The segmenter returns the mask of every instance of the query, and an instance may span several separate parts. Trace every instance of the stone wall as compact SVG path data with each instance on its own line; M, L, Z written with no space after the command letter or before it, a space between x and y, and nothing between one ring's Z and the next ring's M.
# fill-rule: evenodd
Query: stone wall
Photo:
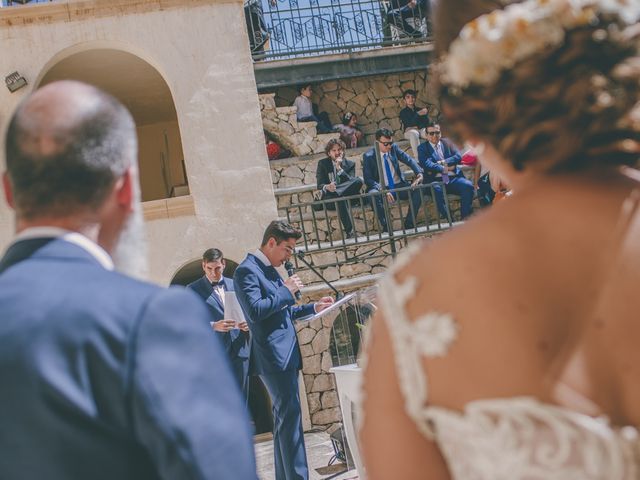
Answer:
M350 334L343 318L337 321L337 314L309 322L296 325L303 363L302 372L312 426L333 431L342 421L334 375L329 371L334 365L332 350L335 355L339 348L338 344L349 343L349 335L353 336L353 330ZM357 277L371 273L383 273L392 260L390 246L386 244L377 247L372 245L356 247L360 254L373 249L375 254L384 256L369 260L364 258L355 263L341 266L339 272L342 278ZM333 261L338 252L325 252L312 255L312 260L316 265ZM312 302L327 294L326 292L310 296L304 295L303 302ZM335 280L339 270L335 267L331 267L337 269L334 276L325 270L328 280ZM349 355L354 357L360 352L352 351ZM402 250L403 245L397 241L398 250ZM343 293L348 294L353 289L344 289ZM409 244L419 239L413 238L408 240ZM377 277L371 277L372 284Z
M418 91L417 105L422 106L428 103L437 104L436 98L434 93L428 84L426 71L364 77L352 79L335 80L314 84L313 102L318 104L320 110L328 113L332 124L340 123L343 113L349 110L358 116L358 125L365 135L365 142L368 146L373 144L375 131L382 127L390 128L394 133L395 140L403 140L399 118L399 112L404 106L401 96L403 91L407 89L413 89ZM275 90L275 101L278 106L291 106L297 94L296 87L283 87Z

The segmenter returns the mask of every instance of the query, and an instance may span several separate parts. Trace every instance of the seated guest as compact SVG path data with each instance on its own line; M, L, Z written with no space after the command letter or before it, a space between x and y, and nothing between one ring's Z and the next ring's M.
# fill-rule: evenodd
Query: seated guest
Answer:
M363 180L359 177L355 176L355 163L345 158L344 157L345 144L342 140L336 139L331 139L327 144L325 148L325 153L329 156L319 160L316 171L317 183L317 187L322 193L322 200L333 198L339 198L359 194L363 184ZM337 206L340 218L346 237L349 238L353 236L353 225L350 215L350 205L345 201L338 201Z
M311 84L303 84L298 87L298 92L299 94L294 101L293 105L297 107L297 118L298 122L313 121L317 122L317 129L318 133L323 134L332 132L332 127L327 112L321 112L318 113L314 112L314 105L311 100L312 90Z
M416 21L429 18L429 12L430 2L427 0L414 0L404 1L392 0L390 9L387 15L387 22L413 38L419 38L423 36L423 32L413 26L407 22L407 18L412 18ZM428 28L429 32L432 29Z
M429 107L421 108L416 106L417 91L408 88L403 94L403 99L406 106L399 112L400 119L404 133L404 138L410 142L414 158L418 158L418 148L421 140L421 131L426 127L430 120L428 116L429 111Z
M461 170L458 166L462 157L460 153L452 143L442 138L441 127L437 122L430 122L425 130L428 141L420 145L418 149L418 156L420 165L425 173L425 183L440 181L446 185L446 192L461 196L461 215L463 219L469 216L472 212L472 204L474 192L474 187L472 182L465 178ZM446 205L442 186L438 184L434 186L437 208L441 218L448 218Z
M386 193L387 200L393 204L397 198L405 200L410 197L412 207L408 212L404 225L404 229L412 229L415 225L415 218L421 205L421 195L418 189L399 192L392 192L394 189L419 185L423 179L422 171L414 159L401 150L392 140L392 132L388 129L384 128L376 131L375 137L378 144L384 170L381 181L374 147L363 155L363 166L364 180L368 193L375 193L387 189L392 190ZM376 195L374 199L376 213L381 226L384 231L389 231L384 209L382 195ZM412 183L407 182L400 167L401 162L412 169L416 176Z
M357 116L351 112L346 112L342 119L342 123L334 126L334 130L340 132L340 139L345 143L348 148L356 148L361 140L362 140L363 134L357 127Z
M225 315L225 291L234 291L233 279L223 276L226 265L222 251L216 248L210 248L204 252L202 259L202 267L204 274L201 278L191 283L187 287L199 295L206 304L210 315L210 325L216 333L228 356L236 380L246 399L248 398L249 338L249 327L244 319L231 319Z

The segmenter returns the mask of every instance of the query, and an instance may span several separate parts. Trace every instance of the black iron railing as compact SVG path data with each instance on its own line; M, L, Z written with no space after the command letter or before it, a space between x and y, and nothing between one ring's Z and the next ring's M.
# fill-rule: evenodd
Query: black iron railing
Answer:
M22 5L40 3L48 3L54 0L1 0L0 2L0 6L3 7L21 6Z
M381 47L387 45L424 41L429 33L429 2L425 0L290 0L246 0L244 9L252 54L255 60L298 57L321 53L355 51Z
M443 195L447 211L445 216L441 217L435 206L436 185L445 188L440 181L429 184L370 193L295 204L286 207L286 217L288 222L300 229L303 235L300 242L306 252L317 252L346 247L366 245L374 242L399 240L408 237L440 232L452 227L454 223L448 195ZM420 201L417 209L411 201L396 199L404 193L418 195ZM392 201L388 193L393 193L396 198ZM384 212L384 224L381 218L380 211Z

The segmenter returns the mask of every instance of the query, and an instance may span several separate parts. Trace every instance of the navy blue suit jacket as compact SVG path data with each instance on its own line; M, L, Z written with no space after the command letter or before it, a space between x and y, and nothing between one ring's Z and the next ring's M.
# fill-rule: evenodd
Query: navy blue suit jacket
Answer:
M165 289L104 269L92 255L75 244L57 238L0 274L0 425L0 478L28 480L90 479L95 480L134 480L191 478L256 480L252 433L244 403L224 352L211 333L208 313L198 297L184 288ZM27 241L14 244L5 256L10 259Z
M418 151L419 162L425 174L424 183L430 183L437 180L436 175L444 171L444 167L436 162L440 159L429 141L419 144ZM444 138L441 141L444 158L448 166L456 166L455 171L448 173L452 177L463 175L462 171L458 166L462 158L461 154L454 145Z
M204 274L201 278L186 286L194 291L205 301L211 316L211 321L215 322L224 319L224 307L218 295L213 293L213 288L207 277ZM249 351L250 349L248 333L235 329L228 332L215 332L218 337L223 344L226 352L231 360L249 358ZM233 280L224 276L222 279L226 291L234 291Z
M363 154L363 171L364 181L368 191L373 189L377 190L381 190L379 172L375 153L375 149L371 149ZM416 175L422 173L421 169L414 159L403 151L395 144L393 144L389 153L392 165L400 177L402 181L406 181L403 173L398 163L402 163L410 167Z
M313 304L295 306L295 299L274 267L264 265L256 256L249 254L237 268L234 275L234 281L236 294L250 326L251 340L250 372L254 374L267 374L300 369L302 365L300 352L293 320L314 313Z

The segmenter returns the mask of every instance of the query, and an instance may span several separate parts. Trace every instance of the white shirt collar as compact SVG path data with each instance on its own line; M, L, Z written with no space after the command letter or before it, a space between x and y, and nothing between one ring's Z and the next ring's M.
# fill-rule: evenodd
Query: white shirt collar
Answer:
M34 227L28 228L19 233L14 239L13 243L23 240L38 238L60 238L63 240L76 245L80 247L90 254L107 270L114 270L114 266L113 261L108 253L103 248L85 236L79 233L56 227L46 227Z
M436 142L435 144L431 142L429 142L435 150L437 148L440 143L441 142Z
M271 262L269 260L263 252L259 249L258 249L252 253L257 258L266 266L272 266Z

